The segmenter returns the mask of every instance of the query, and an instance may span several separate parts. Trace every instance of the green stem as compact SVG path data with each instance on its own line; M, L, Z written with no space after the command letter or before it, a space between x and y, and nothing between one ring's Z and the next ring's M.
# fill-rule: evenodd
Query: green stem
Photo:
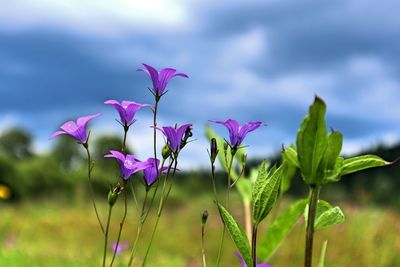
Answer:
M312 254L313 246L314 230L314 226L316 214L317 204L319 196L320 188L318 185L310 185L310 193L309 204L308 213L307 226L306 235L305 256L305 261L304 266L307 267L311 267L312 265Z
M257 263L257 236L258 224L253 224L252 239L252 251L253 267L256 267Z
M122 152L124 153L126 149L126 144L128 129L129 131L129 126L125 126L127 125L123 126L124 128L124 133L122 146L121 151Z
M244 200L243 203L244 207L245 221L245 226L246 234L248 238L249 242L251 242L252 236L252 221L251 206L251 202L246 200Z
M104 227L99 216L95 200L93 186L92 187L91 176L93 165L91 159L91 155L89 149L88 144L84 144L84 147L87 153L88 169L88 181L89 189L91 197L94 210L99 224L103 234L104 234Z
M227 189L226 204L225 204L227 211L229 207L230 198L231 182L231 170L233 163L234 155L232 155L228 168L227 187ZM223 229L220 240L219 246L217 259L216 266L217 267L219 266L221 260L223 247L224 243L226 228L225 224L223 224Z
M120 223L120 227L119 230L116 244L116 248L114 251L112 259L110 265L110 267L112 267L113 264L116 256L118 246L119 246L120 239L121 237L122 231L127 214L127 193L125 187L124 190L124 214L122 219Z
M151 247L155 236L156 231L158 227L159 222L163 209L165 205L164 204L167 199L167 198L169 194L169 190L167 195L165 195L165 192L166 182L169 176L170 170L171 172L172 165L174 162L174 160L171 160L170 164L169 164L167 172L164 177L164 182L162 194L161 193L159 207L158 209L156 222L152 232L150 241L146 251L146 253L142 263L142 267L146 266L146 264Z
M153 123L153 149L155 162L157 162L157 127L157 115L159 99L156 97L154 110ZM159 175L159 171L157 167L156 169L157 173L157 177Z
M106 257L107 251L108 235L110 222L112 210L112 206L110 205L109 204L109 209L107 221L105 234L104 237L104 243L103 260L103 265L101 266L105 267Z
M135 240L132 247L130 256L128 264L128 267L132 265L134 258L136 254L138 241L140 237L145 220L145 215L146 215L145 211L145 207L147 202L148 196L148 190L145 191L145 196L143 201L139 223L138 226Z
M202 255L203 267L207 267L206 261L205 244L205 225L203 222L202 226L201 237Z

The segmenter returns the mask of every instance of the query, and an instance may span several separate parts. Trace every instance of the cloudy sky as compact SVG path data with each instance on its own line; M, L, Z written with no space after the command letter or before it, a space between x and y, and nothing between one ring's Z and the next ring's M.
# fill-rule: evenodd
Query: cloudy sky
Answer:
M148 104L153 100L147 89L150 83L146 75L135 70L145 62L158 68L173 67L189 75L190 79L177 78L172 81L160 107L160 125L193 122L196 139L182 156L181 163L188 168L207 164L207 143L204 137L204 125L208 119L234 118L243 123L250 120L262 120L269 125L249 135L247 141L249 157L262 156L279 150L280 145L293 142L300 122L316 93L328 103L328 125L343 132L345 137L344 152L351 153L377 143L392 143L400 140L400 32L399 1L347 0L332 1L248 0L177 0L173 1L161 0L15 0L0 2L0 131L15 125L23 126L34 134L36 148L43 152L53 144L47 138L65 120L101 111L103 115L91 124L93 134L120 133L119 125L115 122L116 112L110 107L102 104L106 99L131 100ZM151 156L151 110L141 110L137 115L137 122L128 139L142 158ZM222 126L214 125L219 134L227 134Z

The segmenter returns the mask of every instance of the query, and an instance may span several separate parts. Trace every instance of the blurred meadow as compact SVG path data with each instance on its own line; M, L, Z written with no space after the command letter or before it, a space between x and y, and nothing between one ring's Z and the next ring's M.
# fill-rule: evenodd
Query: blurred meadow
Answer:
M36 155L27 149L23 154L18 148L30 146L8 138L6 143L4 134L0 138L1 150L0 159L1 185L0 266L99 266L101 262L103 239L90 201L82 149L75 142L67 138L59 138L51 152L45 155ZM394 165L387 168L380 168L347 177L341 183L324 188L321 198L342 207L347 220L342 224L316 232L315 261L324 240L329 240L325 266L381 266L394 267L400 265L400 204L397 192L399 188L398 181L390 177L398 177L399 168ZM206 229L206 246L207 256L210 266L215 262L221 230L221 222L211 194L211 180L207 169L179 173L163 216L150 256L149 266L193 267L201 265L201 214L206 208L210 214ZM107 185L115 180L118 174L116 163L102 159L103 150L112 145L118 146L122 140L118 137L106 136L94 142L96 164L93 180L101 217L105 219L107 207L106 203ZM274 266L301 266L304 255L304 222L302 217L269 262ZM121 239L122 244L130 244L136 233L138 213L133 200L130 196L127 221ZM281 210L296 198L306 197L306 189L299 176L295 176L289 192L277 209ZM227 236L221 266L239 266L239 262L234 254L236 250L231 239ZM143 238L140 242L136 262L140 262L147 246L154 221L154 213L144 227ZM112 218L110 242L116 240L119 222L123 213L122 197L117 204ZM231 206L234 216L243 220L242 204L235 190ZM389 149L378 148L370 152L390 159L397 154L400 146ZM135 191L140 203L144 196L141 174L133 177ZM125 266L129 256L129 249L116 256L115 266ZM218 173L218 187L223 191L225 175ZM259 165L260 160L251 160L248 165L252 167ZM261 235L271 222L270 218L262 226ZM276 216L278 210L274 210L271 217ZM14 130L7 133L16 134ZM20 130L20 136L25 134Z

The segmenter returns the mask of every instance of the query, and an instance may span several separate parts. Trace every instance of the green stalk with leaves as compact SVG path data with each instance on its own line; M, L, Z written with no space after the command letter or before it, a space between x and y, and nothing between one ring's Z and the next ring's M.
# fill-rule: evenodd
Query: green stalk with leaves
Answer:
M347 174L374 167L389 165L390 163L374 155L366 155L345 159L340 156L343 141L343 137L341 133L333 130L328 135L327 130L325 117L326 111L326 105L322 99L316 96L314 102L309 108L309 112L303 120L297 135L296 143L296 147L289 147L285 149L282 154L284 159L300 170L303 180L309 187L309 197L308 208L306 211L306 219L307 223L304 267L312 267L312 258L314 231L319 228L324 227L340 222L344 220L344 216L339 207L332 208L329 204L325 205L325 211L321 212L320 206L319 194L322 187L327 184L340 181L341 177Z

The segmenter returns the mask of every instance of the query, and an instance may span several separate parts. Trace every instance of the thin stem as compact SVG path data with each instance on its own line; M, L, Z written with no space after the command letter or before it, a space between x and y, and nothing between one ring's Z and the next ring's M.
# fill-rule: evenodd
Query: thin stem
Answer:
M307 228L306 235L305 256L305 262L304 266L307 267L311 267L312 265L312 251L313 247L314 229L314 225L316 213L318 199L319 197L320 187L317 185L310 185L310 195L308 213Z
M157 162L157 126L157 115L159 99L156 96L155 103L154 111L153 122L153 149L155 162ZM157 167L156 169L157 173L157 177L159 175L159 171Z
M256 267L257 263L257 236L258 224L253 224L252 239L252 251L253 267Z
M106 257L107 251L108 235L110 222L112 210L112 206L110 205L109 204L109 209L107 221L105 234L104 237L104 243L103 260L103 265L101 266L105 267Z
M251 242L252 236L252 223L251 206L251 202L246 200L244 201L243 202L245 218L245 226L246 234L248 238L249 242Z
M127 192L125 188L124 189L124 214L122 219L120 223L120 226L117 239L116 245L110 265L110 267L112 267L113 264L116 256L118 246L119 246L121 236L122 232L122 231L127 214Z
M233 163L234 155L232 155L229 163L228 170L227 185L227 189L226 203L225 205L227 210L229 207L230 196L231 186L231 171ZM223 229L220 240L219 246L217 259L216 266L217 267L219 266L221 260L223 247L224 243L226 228L225 224L223 224Z
M207 267L206 261L205 244L205 224L203 223L202 222L201 238L202 254L203 267Z
M135 192L133 185L133 182L132 181L129 183L131 191L135 204L137 210L139 213L139 206L137 198Z
M137 247L138 241L140 237L145 220L143 218L145 215L145 207L147 202L148 194L148 190L146 190L144 200L142 205L142 209L138 226L135 240L132 247L131 254L129 259L128 266L131 266L137 250Z
M124 132L123 141L122 145L121 152L125 152L126 148L127 132L128 134L129 126L127 125L122 126L124 127Z
M92 163L91 156L88 145L89 144L85 144L84 147L87 153L88 169L88 181L89 189L91 197L94 210L99 224L103 234L105 233L104 228L104 227L99 216L95 200L93 187L91 181L91 176L92 170L94 166Z
M150 241L146 251L146 253L142 263L142 267L146 266L147 259L153 242L158 225L163 209L165 205L164 204L167 199L167 198L169 194L169 190L167 195L165 195L165 191L166 179L167 181L172 167L172 165L174 162L174 160L171 160L170 164L169 164L167 172L164 177L164 182L162 194L161 193L159 207L158 209L156 222L152 232Z

